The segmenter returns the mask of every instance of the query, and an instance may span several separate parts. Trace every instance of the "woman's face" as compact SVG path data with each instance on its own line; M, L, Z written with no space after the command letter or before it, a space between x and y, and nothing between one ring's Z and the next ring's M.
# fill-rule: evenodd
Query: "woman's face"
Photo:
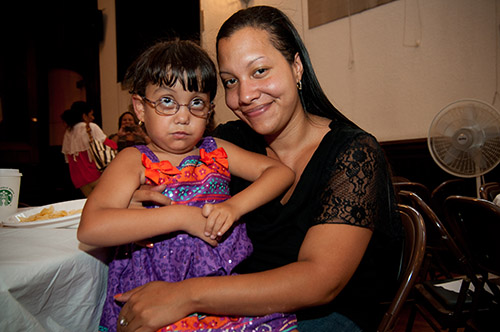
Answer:
M221 78L225 89L227 106L241 119L249 125L258 133L262 135L278 135L300 111L304 113L297 90L297 82L302 78L302 64L297 54L294 63L290 64L284 57L272 44L266 31L249 27L244 27L227 38L220 39L218 49L218 60Z
M131 127L135 125L134 117L130 114L126 114L122 117L121 122L121 126L122 128L127 127Z

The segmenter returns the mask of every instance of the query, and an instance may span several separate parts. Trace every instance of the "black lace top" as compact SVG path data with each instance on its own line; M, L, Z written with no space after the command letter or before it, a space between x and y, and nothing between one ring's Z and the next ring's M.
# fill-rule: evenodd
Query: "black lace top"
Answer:
M395 211L396 207L388 170L384 155L375 138L363 131L338 122L332 122L330 130L325 136L306 167L292 195L286 204L282 205L279 198L245 216L248 233L254 245L254 254L239 266L238 272L245 273L267 270L293 262L297 260L299 250L308 229L318 224L332 224L336 223L349 224L355 227L366 227L373 231L372 239L360 265L348 284L332 303L320 308L314 308L298 313L299 319L317 318L336 310L347 316L368 332L381 320L375 307L380 301L393 295L398 274L402 240L401 224ZM216 136L232 142L248 150L265 154L266 143L262 138L241 121L235 121L219 126L216 130ZM231 190L233 194L243 189L249 183L237 178L233 178Z

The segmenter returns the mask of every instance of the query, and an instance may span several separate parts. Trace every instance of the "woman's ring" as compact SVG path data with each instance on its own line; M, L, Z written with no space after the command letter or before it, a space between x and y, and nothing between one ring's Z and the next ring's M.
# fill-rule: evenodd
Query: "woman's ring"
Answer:
M124 317L122 317L119 321L119 325L123 327L125 327L129 324L128 323Z

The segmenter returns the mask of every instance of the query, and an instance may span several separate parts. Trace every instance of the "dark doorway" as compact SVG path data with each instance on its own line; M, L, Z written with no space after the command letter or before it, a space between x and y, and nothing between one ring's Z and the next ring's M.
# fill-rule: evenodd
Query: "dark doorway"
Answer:
M140 2L116 1L117 60L118 64L117 73L117 81L121 82L127 68L139 54L156 41L175 38L188 39L200 43L200 7L199 0L185 0L181 1L173 0L144 0Z
M96 116L96 122L100 123L99 48L99 44L102 39L102 15L97 9L97 0L65 1L67 0L29 1L20 2L14 1L0 4L0 12L2 12L0 42L2 46L0 57L0 168L19 168L23 174L21 182L20 202L30 205L46 204L78 197L80 193L72 187L60 145L50 144L50 119L49 94L63 98L62 93L49 91L49 74L55 69L66 69L79 74L82 78L78 84L85 89L85 99L93 105Z

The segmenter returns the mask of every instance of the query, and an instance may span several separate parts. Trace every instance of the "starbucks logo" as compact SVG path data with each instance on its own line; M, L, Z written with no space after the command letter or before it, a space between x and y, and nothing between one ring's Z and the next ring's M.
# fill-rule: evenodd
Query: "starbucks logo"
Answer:
M10 188L4 187L0 187L0 206L9 206L12 202L14 194L13 192Z

